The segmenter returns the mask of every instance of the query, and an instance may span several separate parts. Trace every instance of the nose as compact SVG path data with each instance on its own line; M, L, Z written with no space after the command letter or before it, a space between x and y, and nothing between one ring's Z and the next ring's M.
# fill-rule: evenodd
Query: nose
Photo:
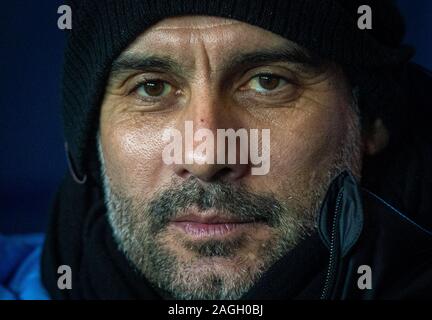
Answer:
M250 174L250 164L248 150L248 138L246 129L242 128L244 134L234 138L227 138L227 132L234 133L237 129L241 129L241 119L237 116L230 113L229 108L224 108L216 103L212 103L208 96L202 98L199 104L191 104L182 120L184 126L183 139L183 147L184 155L182 164L174 164L174 170L175 174L183 179L194 177L203 182L233 182L238 181ZM232 142L235 141L235 148Z

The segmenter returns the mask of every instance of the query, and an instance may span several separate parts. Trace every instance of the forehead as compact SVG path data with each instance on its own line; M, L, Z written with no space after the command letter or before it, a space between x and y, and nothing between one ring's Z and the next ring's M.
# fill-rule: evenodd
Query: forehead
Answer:
M139 53L143 52L150 53L163 51L166 54L177 56L189 56L199 48L225 55L235 52L259 48L295 45L295 44L280 36L261 28L239 21L220 17L198 16L184 16L168 18L163 20L148 29L135 40L125 51L127 53Z

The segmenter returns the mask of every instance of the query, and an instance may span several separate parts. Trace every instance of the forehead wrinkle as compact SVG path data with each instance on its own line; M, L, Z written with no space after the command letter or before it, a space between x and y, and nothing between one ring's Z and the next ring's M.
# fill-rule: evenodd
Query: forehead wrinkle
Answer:
M207 48L206 43L207 42L202 39L206 37L202 33L201 35L201 31L191 32L191 43L196 45L193 51L195 51L194 59L194 63L196 75L196 79L199 81L203 81L210 80L212 74L215 69L213 71L212 64L211 53L211 49Z
M228 21L230 22L225 22L209 24L206 26L163 26L155 27L151 30L157 31L162 30L160 31L169 30L183 30L181 29L190 30L204 30L209 29L222 27L232 25L240 24L240 22L234 21Z
M256 48L263 47L253 36L249 41L244 41L243 29L236 29L244 23L233 20L227 20L219 23L213 23L202 28L200 25L196 26L186 26L170 25L166 26L162 25L158 27L156 25L140 36L141 41L137 42L135 47L130 48L130 51L140 52L149 50L156 54L160 51L177 61L179 65L188 66L189 72L189 78L202 81L221 76L228 71L242 62L238 60L239 56L244 59L248 54L254 55L259 51L263 51L270 50L271 46L278 48L283 47L293 49L297 46L284 39L278 39L278 42L268 40L264 48ZM222 28L217 30L211 29L215 27ZM149 45L156 42L156 46ZM236 25L236 27L230 27L230 25ZM160 49L153 51L152 49Z
M241 24L242 22L235 20L222 17L214 16L210 16L194 15L190 16L186 15L187 16L182 16L167 18L162 20L150 29L157 30L176 30L183 29L202 30L206 29L215 28L237 24Z

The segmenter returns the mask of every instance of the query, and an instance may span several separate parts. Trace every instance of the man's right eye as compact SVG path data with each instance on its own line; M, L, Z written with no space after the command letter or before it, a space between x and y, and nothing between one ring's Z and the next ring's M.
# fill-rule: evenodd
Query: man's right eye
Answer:
M173 90L173 86L167 82L162 80L148 80L136 86L135 91L137 95L143 98L159 98L168 96Z

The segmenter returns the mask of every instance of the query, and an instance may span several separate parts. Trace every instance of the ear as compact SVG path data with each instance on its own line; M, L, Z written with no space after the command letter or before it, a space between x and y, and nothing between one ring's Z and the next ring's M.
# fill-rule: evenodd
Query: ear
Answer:
M372 156L377 154L381 151L388 145L389 139L389 132L381 119L377 118L369 128L368 132L364 137L364 152L368 155Z

